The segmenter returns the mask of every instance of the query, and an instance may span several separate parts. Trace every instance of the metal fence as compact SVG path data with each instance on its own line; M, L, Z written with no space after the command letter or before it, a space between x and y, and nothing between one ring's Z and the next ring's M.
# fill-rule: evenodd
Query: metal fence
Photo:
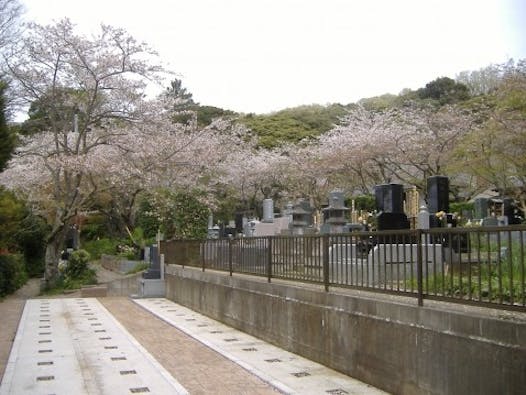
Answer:
M370 232L354 232L342 234L291 236L254 237L237 239L165 241L161 243L161 251L165 256L165 263L209 269L264 276L270 281L274 278L323 284L327 290L331 287L347 287L416 297L421 306L424 299L434 299L511 309L526 310L525 273L525 251L526 225L502 227L442 228L437 229Z

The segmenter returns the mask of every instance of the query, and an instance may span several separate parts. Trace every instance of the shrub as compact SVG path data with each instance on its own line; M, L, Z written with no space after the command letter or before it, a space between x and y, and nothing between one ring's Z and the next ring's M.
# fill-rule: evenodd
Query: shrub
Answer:
M64 265L59 265L59 270L61 274L59 278L52 288L46 290L46 294L55 294L67 289L77 289L86 284L97 284L96 272L88 266L90 255L86 250L78 250L71 253L67 262L64 262Z
M15 291L23 285L27 280L27 275L22 257L19 255L0 255L0 297L7 295Z
M83 245L84 249L90 254L91 258L95 260L100 259L102 254L113 255L117 254L117 247L119 244L119 240L105 238L101 238L103 239L88 241L84 242Z
M64 271L64 274L66 278L76 279L82 277L89 268L88 263L90 259L90 255L87 251L80 249L82 250L77 250L71 253L67 264Z

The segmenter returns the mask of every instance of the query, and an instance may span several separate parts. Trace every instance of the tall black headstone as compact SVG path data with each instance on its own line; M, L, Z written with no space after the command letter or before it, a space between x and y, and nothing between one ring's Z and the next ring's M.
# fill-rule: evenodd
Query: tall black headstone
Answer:
M238 212L236 213L235 214L235 230L238 234L243 232L243 213L239 212Z
M403 185L399 184L384 184L375 186L375 191L376 207L379 212L390 213L403 213L403 194L404 192Z
M446 214L449 210L449 181L448 177L442 176L432 176L427 179L427 197L428 209L431 214L441 211L444 211Z
M408 219L403 210L403 203L404 189L402 184L384 184L375 186L375 190L376 206L378 211L377 220L377 230L385 230L408 229L410 226Z
M483 219L489 216L488 210L489 206L489 199L487 198L476 198L474 201L474 218L477 219Z

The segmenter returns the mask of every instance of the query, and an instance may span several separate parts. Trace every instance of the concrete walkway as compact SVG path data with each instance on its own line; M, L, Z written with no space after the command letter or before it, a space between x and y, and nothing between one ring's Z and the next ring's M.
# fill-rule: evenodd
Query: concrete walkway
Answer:
M235 363L157 317L127 298L107 298L98 299L129 332L138 341L150 352L152 356L186 388L190 394L234 394L275 395L279 392L274 388Z
M208 347L239 365L271 385L284 394L384 394L384 392L357 380L295 354L289 352L209 318L185 307L163 298L152 298L148 299L135 299L134 302Z
M120 324L96 299L68 298L70 299L33 299L26 302L24 310L0 389L0 395L37 394L108 394L149 392L166 395L175 394L187 394L187 392Z
M11 295L10 295L0 302L0 381L1 381L4 373L11 348L14 341L20 319L21 318L26 299L38 296L40 292L40 279L30 279L24 286Z
M55 394L110 394L129 393L252 394L261 395L281 393L310 394L365 394L382 393L377 389L237 331L165 299L145 299L135 300L119 297L95 298L80 298L78 294L25 300L39 294L39 280L32 280L18 292L0 302L0 395L32 393Z

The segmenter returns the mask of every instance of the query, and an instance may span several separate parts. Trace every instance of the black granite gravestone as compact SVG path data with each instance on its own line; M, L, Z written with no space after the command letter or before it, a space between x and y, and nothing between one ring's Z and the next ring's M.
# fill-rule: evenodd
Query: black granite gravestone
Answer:
M428 209L431 214L442 211L446 214L449 210L449 181L448 177L442 176L432 176L427 179L427 195Z
M403 185L399 184L383 184L375 186L374 190L375 190L376 205L378 212L391 213L403 213L403 191L404 193Z

